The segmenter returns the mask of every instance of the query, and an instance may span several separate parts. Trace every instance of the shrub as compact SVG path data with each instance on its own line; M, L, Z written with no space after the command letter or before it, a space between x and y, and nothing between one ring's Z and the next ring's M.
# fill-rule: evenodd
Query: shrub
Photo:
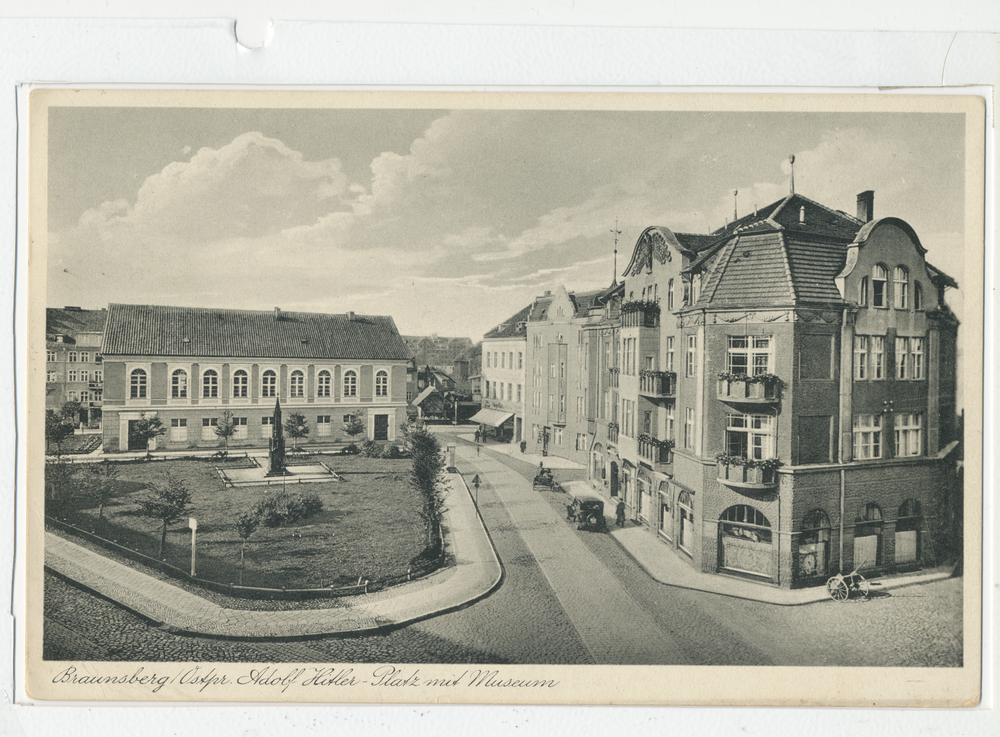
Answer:
M357 445L352 443L340 450L341 454L350 455L355 455L359 453L359 449Z
M382 447L380 457L386 459L398 459L403 457L402 453L399 447L394 444L388 444Z
M315 494L303 495L281 493L258 502L252 509L251 514L259 520L262 525L269 528L275 528L285 524L290 524L309 517L322 510L322 500Z
M362 457L371 458L378 458L381 453L381 446L373 440L366 440L361 446L359 453Z

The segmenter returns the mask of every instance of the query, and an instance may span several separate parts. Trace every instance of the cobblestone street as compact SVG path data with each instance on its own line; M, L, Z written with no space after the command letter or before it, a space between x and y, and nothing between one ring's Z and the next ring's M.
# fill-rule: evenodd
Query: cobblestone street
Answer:
M828 601L802 606L778 606L663 585L652 579L608 536L577 531L563 521L564 495L530 491L531 466L516 459L476 456L471 448L459 449L462 471L480 473L485 481L478 493L479 507L506 572L498 590L471 606L377 635L321 638L287 642L245 642L173 635L122 609L50 575L46 575L44 655L46 659L253 662L536 663L575 664L618 662L717 665L848 666L957 666L961 664L961 578L881 592L868 600Z

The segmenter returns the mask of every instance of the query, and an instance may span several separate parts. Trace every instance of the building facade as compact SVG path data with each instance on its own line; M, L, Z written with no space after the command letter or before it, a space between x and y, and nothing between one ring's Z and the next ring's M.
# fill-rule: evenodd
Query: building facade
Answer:
M519 443L525 439L524 425L525 411L525 360L527 344L527 321L531 307L530 304L484 335L482 343L480 386L482 411L472 418L481 424L488 437L507 442Z
M873 219L873 193L859 194L856 218L793 194L708 236L683 234L657 227L642 232L625 273L617 363L607 367L606 398L617 381L618 417L610 417L605 443L595 436L588 471L595 489L626 503L628 516L697 569L785 586L818 583L840 570L887 572L932 565L943 556L949 532L941 527L953 472L951 456L958 443L955 400L957 321L944 300L944 290L957 284L924 260L925 251L912 227L897 218ZM600 353L615 343L608 328Z
M108 309L102 353L104 365L104 444L106 451L143 449L147 445L134 435L135 423L144 415L158 415L168 432L151 442L161 450L219 446L221 441L214 431L223 412L232 412L237 430L229 446L267 446L275 403L280 398L284 414L301 413L310 429L306 442L331 442L346 437L342 426L356 416L364 419L367 439L392 442L406 417L407 368L410 353L390 317L343 314L336 315L275 311L256 311L112 304Z
M555 293L548 292L535 300L529 313L527 327L527 392L525 400L525 422L528 432L528 445L537 452L568 458L586 466L591 463L591 450L595 445L598 401L605 399L609 385L600 381L597 373L599 352L605 332L612 339L614 320L609 314L616 302L617 288L573 294L561 286Z
M107 314L106 310L86 310L79 307L68 306L63 308L47 308L46 313L46 409L60 410L69 401L79 401L82 407L80 421L81 425L95 427L100 425L102 415L104 370L101 345Z

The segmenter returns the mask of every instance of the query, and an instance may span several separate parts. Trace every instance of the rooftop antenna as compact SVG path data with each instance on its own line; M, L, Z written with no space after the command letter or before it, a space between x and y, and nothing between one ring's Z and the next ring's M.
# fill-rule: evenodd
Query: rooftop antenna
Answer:
M794 168L795 156L791 154L788 159L791 167L790 180L790 194L795 194L794 183Z
M738 189L733 189L734 201L734 219L733 217L734 223L738 218L738 213L737 209L738 199Z
M618 219L616 218L615 228L609 231L614 234L614 257L613 276L612 287L617 286L617 246L619 237L622 233L622 231L618 229Z

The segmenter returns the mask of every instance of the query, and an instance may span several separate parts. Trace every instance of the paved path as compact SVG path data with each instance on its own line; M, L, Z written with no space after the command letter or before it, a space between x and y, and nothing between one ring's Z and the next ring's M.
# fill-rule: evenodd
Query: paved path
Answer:
M233 638L298 638L325 634L358 633L399 625L458 608L485 596L499 584L502 576L501 566L467 488L459 475L448 475L450 490L444 523L446 548L456 564L422 579L367 595L333 599L331 608L281 611L258 611L227 609L186 591L92 552L52 533L46 533L46 566L135 612L175 631Z
M676 552L657 537L649 528L633 524L622 528L615 527L612 517L607 517L609 532L614 540L655 580L672 586L783 606L794 606L831 600L825 585L804 588L790 589L743 580L729 576L701 572L694 568ZM899 575L875 577L878 589L885 590L946 579L952 575L953 567L946 566ZM614 502L586 481L568 481L561 485L571 495L584 494L604 497L606 512L614 509Z
M674 639L667 635L581 540L574 525L567 524L540 493L533 491L531 482L487 453L477 457L475 447L461 445L457 449L461 469L467 474L477 473L499 497L532 555L538 563L559 601L597 664L689 664L688 660Z

